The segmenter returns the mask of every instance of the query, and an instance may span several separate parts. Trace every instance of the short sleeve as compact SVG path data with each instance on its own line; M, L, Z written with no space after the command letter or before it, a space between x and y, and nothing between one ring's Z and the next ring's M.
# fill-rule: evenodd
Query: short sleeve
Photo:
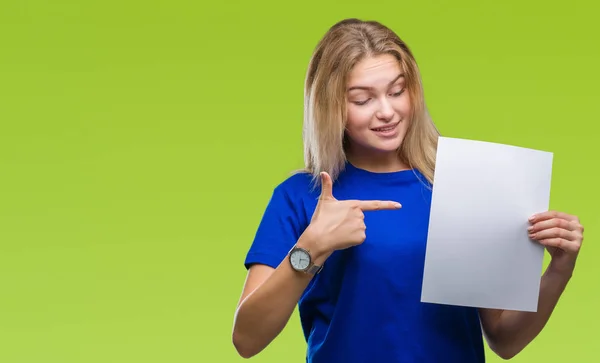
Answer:
M282 185L278 185L274 190L264 212L245 260L245 267L248 268L254 264L263 264L275 268L280 264L294 245L306 227L306 221L305 214L300 212L302 207L300 198L292 196L289 190L286 190Z

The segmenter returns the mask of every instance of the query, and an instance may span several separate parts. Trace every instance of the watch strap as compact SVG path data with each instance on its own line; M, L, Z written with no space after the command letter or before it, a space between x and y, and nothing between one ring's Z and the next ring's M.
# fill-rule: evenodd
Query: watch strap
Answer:
M307 273L314 275L320 273L323 268L323 265L319 266L312 263L311 264L306 270L306 274Z

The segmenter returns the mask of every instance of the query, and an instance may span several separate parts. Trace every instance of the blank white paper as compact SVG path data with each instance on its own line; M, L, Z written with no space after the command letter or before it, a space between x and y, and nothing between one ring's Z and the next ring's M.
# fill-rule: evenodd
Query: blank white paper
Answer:
M553 154L549 152L481 141L440 137L438 147L427 243L421 301L428 303L537 312L540 281L543 265L544 247L528 238L529 216L549 209Z

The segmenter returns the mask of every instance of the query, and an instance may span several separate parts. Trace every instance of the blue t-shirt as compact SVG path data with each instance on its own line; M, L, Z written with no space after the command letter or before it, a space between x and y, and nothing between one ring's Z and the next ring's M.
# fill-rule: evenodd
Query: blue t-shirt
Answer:
M303 331L308 345L306 361L312 363L349 363L358 362L405 363L409 362L480 363L485 361L482 334L478 313L474 308L425 303L420 302L431 199L431 187L423 175L415 170L386 173L373 173L348 164L333 185L333 194L336 199L385 200L399 201L402 205L400 210L365 211L366 239L361 245L334 252L327 260L321 272L312 279L299 302L299 312ZM320 186L313 187L310 174L296 174L277 185L263 216L245 261L245 265L264 264L275 268L286 258L288 253L310 222L320 193Z

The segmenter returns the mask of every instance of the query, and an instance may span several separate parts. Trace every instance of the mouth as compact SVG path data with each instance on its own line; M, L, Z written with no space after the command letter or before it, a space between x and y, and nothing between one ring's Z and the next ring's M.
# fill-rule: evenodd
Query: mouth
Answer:
M375 132L384 133L386 133L394 131L397 126L399 123L400 122L395 122L395 123L377 128L372 128L371 130Z

